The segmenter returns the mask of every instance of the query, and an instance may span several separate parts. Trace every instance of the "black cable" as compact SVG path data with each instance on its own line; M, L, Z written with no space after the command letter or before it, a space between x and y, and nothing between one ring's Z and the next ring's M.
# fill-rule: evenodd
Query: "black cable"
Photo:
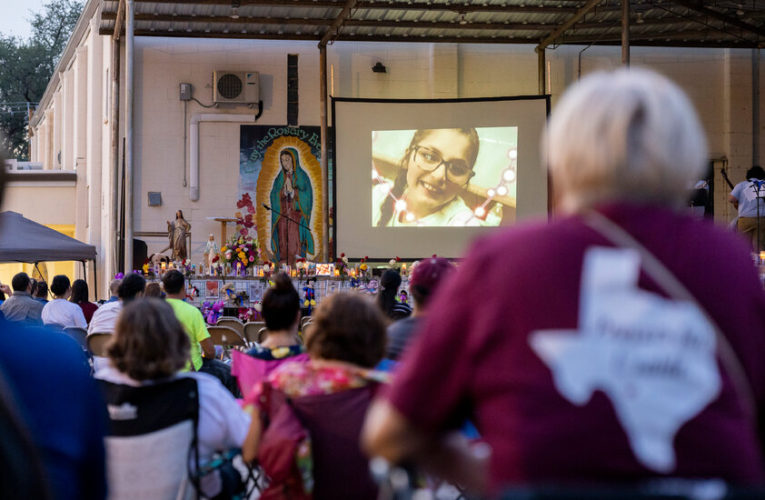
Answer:
M208 105L203 104L203 103L196 98L194 97L192 97L190 98L201 106L205 108L212 108L216 106L216 104Z

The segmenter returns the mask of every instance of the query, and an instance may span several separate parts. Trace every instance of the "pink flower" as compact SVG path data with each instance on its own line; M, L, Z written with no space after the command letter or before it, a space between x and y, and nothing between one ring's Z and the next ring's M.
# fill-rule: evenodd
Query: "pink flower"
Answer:
M249 258L249 262L254 262L254 260L255 260L253 256L250 256Z

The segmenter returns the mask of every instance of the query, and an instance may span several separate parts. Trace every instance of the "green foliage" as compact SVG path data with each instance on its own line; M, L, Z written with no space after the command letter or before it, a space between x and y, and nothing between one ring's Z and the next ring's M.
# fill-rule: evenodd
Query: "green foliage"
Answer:
M44 12L34 14L31 23L33 29L30 38L26 40L0 35L0 131L4 138L1 147L8 151L10 157L28 161L27 128L27 102L33 108L39 102L52 75L56 64L61 56L83 8L83 2L75 0L51 0L44 5Z

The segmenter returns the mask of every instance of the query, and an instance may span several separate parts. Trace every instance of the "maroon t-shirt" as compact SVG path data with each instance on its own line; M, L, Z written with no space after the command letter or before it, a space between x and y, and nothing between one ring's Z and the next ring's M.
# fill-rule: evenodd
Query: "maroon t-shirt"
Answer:
M564 217L544 223L522 225L477 242L453 279L434 298L421 335L406 355L386 397L417 428L445 430L456 427L467 418L472 419L493 451L489 473L494 487L514 483L631 481L661 475L676 477L718 477L734 482L753 483L765 480L759 439L723 364L717 361L721 388L698 413L679 427L673 442L675 460L672 469L660 474L637 459L608 394L597 388L582 405L574 404L557 389L551 368L530 347L529 334L545 330L577 329L583 259L587 248L615 246L576 217ZM765 395L765 297L745 242L708 221L703 221L656 206L615 204L600 206L599 211L628 231L672 271L713 319L730 342L743 366L760 409ZM668 296L641 270L637 287L664 297ZM714 357L708 363L714 371Z
M90 302L81 302L77 304L82 308L82 310L87 323L89 324L91 320L93 315L98 308L97 305Z

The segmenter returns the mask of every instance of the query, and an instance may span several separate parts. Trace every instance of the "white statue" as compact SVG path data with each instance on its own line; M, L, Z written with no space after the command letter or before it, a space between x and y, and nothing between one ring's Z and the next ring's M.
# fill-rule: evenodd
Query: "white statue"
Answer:
M211 233L206 244L205 250L204 254L208 268L211 269L214 267L214 260L219 252L219 248L216 242L213 234Z

